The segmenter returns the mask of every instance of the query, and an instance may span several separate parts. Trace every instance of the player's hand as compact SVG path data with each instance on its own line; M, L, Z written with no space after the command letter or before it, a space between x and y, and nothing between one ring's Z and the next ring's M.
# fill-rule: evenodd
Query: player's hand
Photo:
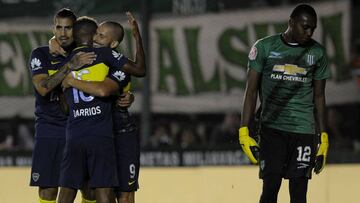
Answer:
M322 132L320 136L320 145L318 149L315 161L314 173L318 174L323 170L326 163L326 160L328 151L329 143L328 139L328 135L326 132Z
M131 12L126 12L126 14L128 18L128 22L130 26L132 33L135 38L139 36L140 36L140 32L139 29L138 24L135 18L132 14Z
M67 74L63 80L61 86L64 92L67 88L71 87L71 81L75 79L74 78L73 72L69 72L71 73Z
M241 127L239 130L239 141L242 148L242 149L247 156L251 162L251 163L256 164L258 163L258 157L259 147L257 143L253 138L249 136L249 131L248 127Z
M131 106L131 105L134 101L134 96L131 92L127 92L122 94L118 97L117 101L117 105L120 107L124 107L127 108Z
M49 48L50 54L55 55L61 55L65 57L67 56L67 54L65 50L61 47L59 42L57 41L55 37L52 37L49 41Z
M84 66L85 65L89 65L93 63L96 59L97 55L93 52L78 52L71 58L70 62L71 70L77 70Z

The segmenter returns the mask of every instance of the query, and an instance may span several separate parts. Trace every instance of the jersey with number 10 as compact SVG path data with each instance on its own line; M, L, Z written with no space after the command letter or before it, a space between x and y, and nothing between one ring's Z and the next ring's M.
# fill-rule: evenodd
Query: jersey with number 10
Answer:
M71 139L89 136L112 137L113 135L112 128L113 130L112 113L112 98L108 97L102 98L93 96L85 93L75 88L68 88L66 91L66 96L69 107L69 116L66 133L67 139ZM108 48L102 48L82 47L74 50L74 54L80 51L85 52L89 52L93 51L97 56L96 60L90 66L86 66L76 71L72 72L74 78L87 81L103 81L106 76L118 83L119 87L123 86L122 81L124 81L125 73L121 71L122 66L127 62L127 58Z
M260 99L262 108L261 117L261 124L268 127L289 132L304 134L311 134L315 133L313 86L313 80L322 80L330 77L330 71L328 67L328 60L324 49L320 44L313 40L304 45L293 45L286 43L280 34L278 34L258 40L252 48L249 54L249 68L261 73Z

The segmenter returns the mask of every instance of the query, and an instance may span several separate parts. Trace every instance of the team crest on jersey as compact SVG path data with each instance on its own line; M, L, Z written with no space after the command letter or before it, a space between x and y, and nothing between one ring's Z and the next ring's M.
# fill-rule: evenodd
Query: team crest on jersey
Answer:
M117 78L118 81L120 81L124 80L126 75L125 74L124 72L120 71L116 71L116 72L112 74L115 78Z
M308 54L306 57L306 61L309 66L311 66L315 64L315 55Z
M37 58L33 58L31 61L30 66L31 64L31 68L33 71L36 70L41 69L41 61Z
M257 56L257 49L254 45L251 49L251 51L249 53L248 58L251 60L255 60Z
M123 56L123 55L115 51L112 51L112 53L115 59L116 58L118 60L120 60Z
M39 180L40 174L38 173L32 173L32 178L34 182L37 182Z

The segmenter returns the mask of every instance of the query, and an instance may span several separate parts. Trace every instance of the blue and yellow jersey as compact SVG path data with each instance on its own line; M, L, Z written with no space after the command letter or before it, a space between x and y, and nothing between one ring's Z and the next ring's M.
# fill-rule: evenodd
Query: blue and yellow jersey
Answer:
M46 96L41 96L34 87L35 97L35 133L37 138L42 137L65 138L65 129L67 117L60 107L59 100L59 95L61 92L61 88L57 86L53 91L49 92ZM46 46L36 48L32 51L29 63L29 69L32 76L39 74L45 74L52 75L61 67L61 63L64 61L64 57L58 57L52 56L49 52L49 48L50 47Z
M68 88L65 93L68 104L70 109L66 135L68 139L71 139L88 136L93 136L112 137L113 135L112 131L113 127L112 118L112 97L107 97L103 98L90 95L83 92L75 88ZM127 58L120 54L111 50L110 48L102 48L82 47L74 50L70 58L79 51L86 52L94 51L97 56L96 60L90 65L82 67L80 70L74 71L72 73L74 77L79 80L94 81L103 81L107 77L118 83L119 87L124 87L125 79L125 73L121 71L122 66L127 62Z

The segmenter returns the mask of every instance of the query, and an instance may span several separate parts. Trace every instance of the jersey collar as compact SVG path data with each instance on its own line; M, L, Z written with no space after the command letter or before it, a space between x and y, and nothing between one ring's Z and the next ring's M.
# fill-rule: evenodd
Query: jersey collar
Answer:
M73 51L74 51L84 48L91 47L87 45L83 45L83 46L76 47Z

